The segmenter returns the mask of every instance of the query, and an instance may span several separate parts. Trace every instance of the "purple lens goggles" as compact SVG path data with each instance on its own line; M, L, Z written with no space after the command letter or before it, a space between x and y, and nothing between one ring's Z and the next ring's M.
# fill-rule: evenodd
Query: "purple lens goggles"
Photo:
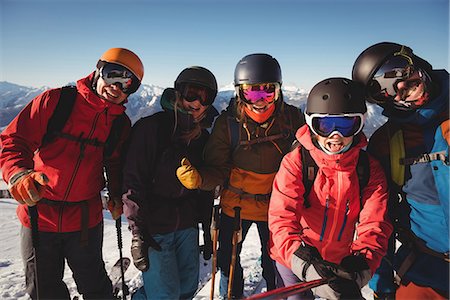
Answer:
M259 101L263 101L267 103L271 103L275 101L276 93L278 87L279 89L279 83L264 83L262 84L245 84L239 85L239 92L241 99L245 102L250 104L254 104Z

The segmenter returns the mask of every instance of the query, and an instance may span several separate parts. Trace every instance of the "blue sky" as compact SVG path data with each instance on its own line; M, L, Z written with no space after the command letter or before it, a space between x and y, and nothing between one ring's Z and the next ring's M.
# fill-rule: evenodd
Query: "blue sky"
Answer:
M410 46L416 54L426 59L436 68L449 69L449 0L276 0L267 1L175 0L141 1L133 0L0 0L0 80L28 86L39 87L44 85L55 87L77 80L94 70L97 60L106 49L113 47L123 47L131 49L141 57L145 67L144 83L166 87L171 86L179 72L187 66L200 65L210 69L216 76L220 87L232 83L235 66L241 57L251 53L270 53L281 63L284 85L292 85L309 90L316 83L326 78L335 76L350 77L353 63L360 52L372 44L383 41L392 41Z

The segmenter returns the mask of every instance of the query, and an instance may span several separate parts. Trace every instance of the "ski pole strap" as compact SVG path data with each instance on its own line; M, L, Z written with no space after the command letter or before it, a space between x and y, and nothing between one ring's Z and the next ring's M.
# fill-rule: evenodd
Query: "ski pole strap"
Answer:
M329 278L323 278L310 281L306 282L301 282L297 284L290 286L280 288L269 291L248 297L247 300L258 300L265 299L269 300L278 299L284 299L290 296L303 292L327 283L336 278L337 277L331 277Z
M80 206L81 212L81 217L80 222L81 226L80 245L81 246L83 247L88 245L89 229L89 209L88 200L79 201L77 202L59 201L51 200L44 198L40 200L41 203L52 206L60 206L58 207L67 206Z

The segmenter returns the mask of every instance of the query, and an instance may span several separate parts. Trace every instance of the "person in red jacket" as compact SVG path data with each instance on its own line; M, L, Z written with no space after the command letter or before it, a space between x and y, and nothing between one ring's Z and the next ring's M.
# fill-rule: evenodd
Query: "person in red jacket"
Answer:
M103 227L102 202L100 192L105 187L104 167L106 171L110 199L108 206L114 219L118 219L122 213L121 192L121 167L120 150L131 128L130 119L124 114L127 97L139 88L144 72L143 64L136 54L125 48L111 48L104 53L98 61L96 70L88 76L77 81L74 107L60 132L56 132L53 139L44 141L51 118L60 100L61 88L47 90L33 99L6 128L0 135L0 164L4 180L8 183L10 193L20 204L16 211L21 224L21 253L25 265L26 291L33 299L70 299L69 291L63 280L65 259L71 269L79 292L86 299L111 299L113 295L111 282L106 272L102 255ZM104 147L114 120L120 116L125 119L117 145L111 155L104 155Z
M379 163L368 155L368 182L360 191L357 167L358 157L365 154L360 150L368 144L362 130L366 109L363 86L345 78L328 78L315 85L308 96L305 114L307 124L298 130L296 136L299 146L286 155L275 178L269 208L269 227L271 234L270 256L276 261L279 286L289 286L301 281L309 281L321 278L335 278L327 284L315 288L304 294L293 296L293 299L313 299L317 297L328 299L361 299L361 288L368 282L387 250L388 239L392 232L392 227L387 216L387 202L388 196L386 179ZM302 170L302 148L306 149L319 168L309 193L305 193L305 189Z

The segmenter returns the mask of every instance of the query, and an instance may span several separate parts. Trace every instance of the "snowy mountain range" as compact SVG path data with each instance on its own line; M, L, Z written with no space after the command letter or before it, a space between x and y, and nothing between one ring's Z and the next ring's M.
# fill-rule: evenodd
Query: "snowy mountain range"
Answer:
M4 81L0 82L0 131L4 129L28 102L41 93L50 88L45 86L38 88L26 87ZM128 99L127 108L127 113L130 117L133 123L139 119L161 110L159 101L164 88L153 85L146 84L142 84L136 93L132 94ZM305 90L292 86L283 86L282 88L285 101L290 104L300 108L304 110L308 94ZM381 114L381 110L378 106L369 104L367 117L364 131L368 137L372 134L374 130L384 123L386 119ZM221 88L218 93L214 105L219 112L225 109L228 105L230 99L234 94L234 86L231 84Z

